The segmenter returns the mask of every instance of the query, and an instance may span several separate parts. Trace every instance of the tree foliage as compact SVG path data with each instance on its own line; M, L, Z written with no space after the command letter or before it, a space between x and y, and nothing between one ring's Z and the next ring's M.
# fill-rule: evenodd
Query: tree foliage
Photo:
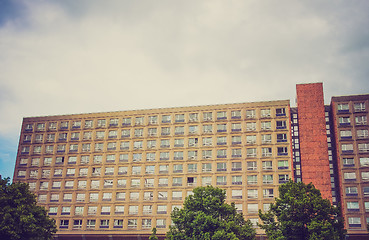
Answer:
M152 234L150 235L149 240L158 240L158 237L156 236L157 230L158 229L154 228L152 230Z
M316 240L320 239L329 240L333 240L344 239L344 235L343 222L340 217L340 213L339 209L333 206L329 200L322 198L320 191L313 186L313 184L295 183L291 180L279 187L279 197L271 206L269 211L264 213L259 210L259 216L264 223L259 226L266 231L269 240Z
M255 232L250 221L246 221L241 213L237 213L234 203L230 204L225 203L226 196L225 191L219 188L215 188L211 186L199 187L193 190L194 194L189 196L186 198L182 209L175 209L171 215L174 226L171 226L167 234L167 240L174 240L178 239L185 240L237 240L239 239L246 240L255 238Z
M0 179L0 238L3 239L16 240L20 239L35 240L45 240L52 239L56 229L55 221L48 216L46 210L42 207L36 205L36 198L34 194L30 192L28 184L19 182L10 184L9 182L9 178L5 179Z

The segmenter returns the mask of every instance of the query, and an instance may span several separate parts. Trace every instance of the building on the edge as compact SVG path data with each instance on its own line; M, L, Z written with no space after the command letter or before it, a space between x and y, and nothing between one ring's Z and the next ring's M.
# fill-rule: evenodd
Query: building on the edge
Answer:
M297 107L291 108L288 100L140 110L24 118L21 133L13 180L29 183L31 189L37 196L38 204L46 207L50 216L56 220L58 229L56 239L148 239L152 228L156 227L159 235L164 236L171 224L170 213L175 206L180 208L186 196L192 193L194 187L212 185L226 189L228 202L234 202L238 210L256 225L258 221L258 209L267 210L270 204L278 194L278 186L291 178L296 181L311 182L335 205L341 204L346 227L350 236L367 236L366 224L369 219L369 150L367 118L369 105L369 95L334 97L330 106L324 106L323 83L297 84ZM262 239L263 233L257 229L258 234Z

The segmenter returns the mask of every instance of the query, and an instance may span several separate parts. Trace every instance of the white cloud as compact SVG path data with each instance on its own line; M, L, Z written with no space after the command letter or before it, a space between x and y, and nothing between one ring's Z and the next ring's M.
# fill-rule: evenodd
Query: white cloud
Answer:
M324 81L327 96L368 91L368 87L361 89L357 87L367 76L368 49L366 44L369 36L367 29L369 2L363 1L356 5L343 1L328 2L316 1L175 1L107 1L40 1L20 1L24 9L21 16L9 19L0 29L0 135L19 133L21 118L25 116L134 109L158 107L269 100L294 98L296 83Z

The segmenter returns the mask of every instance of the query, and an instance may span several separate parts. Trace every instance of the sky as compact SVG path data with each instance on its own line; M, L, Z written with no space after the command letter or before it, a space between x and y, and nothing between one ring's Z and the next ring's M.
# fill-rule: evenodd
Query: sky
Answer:
M369 93L369 0L348 1L344 0L281 0L239 0L235 1L213 0L188 0L184 1L162 0L158 1L98 0L0 0L0 176L9 178L13 175L20 130L23 117L185 106L289 99L295 106L295 85L299 83L323 82L326 105L332 96Z

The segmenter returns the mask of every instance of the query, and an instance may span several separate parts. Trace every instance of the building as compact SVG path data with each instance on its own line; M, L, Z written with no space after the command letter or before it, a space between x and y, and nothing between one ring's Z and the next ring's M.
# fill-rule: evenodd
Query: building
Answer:
M366 222L369 218L369 204L364 201L367 189L369 202L369 182L364 186L369 177L365 171L367 165L369 175L369 154L363 149L368 149L368 126L366 122L369 95L332 98L331 106L324 106L322 83L297 85L297 108L290 108L289 100L173 108L23 118L21 134L13 181L28 182L32 191L37 195L38 203L46 207L51 217L55 218L58 228L57 239L93 239L105 237L111 239L147 239L153 227L158 228L158 234L165 235L171 222L170 213L174 207L181 207L185 197L197 186L213 185L226 189L228 202L235 202L237 209L255 224L258 220L258 209L267 209L278 193L278 186L292 178L296 181L313 182L321 191L324 197L343 207L346 226L350 234L367 235ZM362 124L349 126L347 122L354 123L357 117ZM353 130L350 139L337 134L349 134L348 130ZM351 143L352 150L349 154L345 152ZM345 121L346 126L340 126L341 121Z

